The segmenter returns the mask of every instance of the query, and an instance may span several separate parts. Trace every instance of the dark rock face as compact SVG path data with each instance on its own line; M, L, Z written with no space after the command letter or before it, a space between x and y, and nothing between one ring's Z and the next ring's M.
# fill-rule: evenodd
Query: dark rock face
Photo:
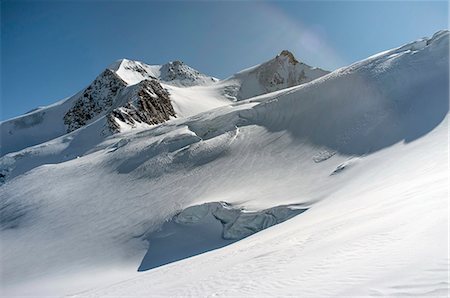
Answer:
M175 116L175 112L171 104L168 93L156 79L150 79L144 80L133 86L129 86L112 70L106 69L102 74L97 77L91 85L84 90L82 94L74 103L72 107L64 116L64 122L67 126L67 131L71 132L87 124L96 117L102 115L106 114L107 124L107 128L111 132L115 133L120 131L120 122L124 123L134 128L137 123L156 124L169 120L171 116ZM132 69L138 71L138 69Z
M175 116L175 112L169 98L169 94L161 85L157 80L143 80L137 85L137 89L125 106L114 109L107 116L108 126L112 132L117 132L120 130L120 126L117 120L127 124L133 127L138 123L157 124L164 122Z
M121 89L127 86L126 82L125 82L112 71L107 68L103 73L98 76L89 87L87 87L79 98L75 102L72 108L64 115L64 122L67 126L67 132L73 131L87 124L87 122L103 112L107 111L112 106L114 99Z

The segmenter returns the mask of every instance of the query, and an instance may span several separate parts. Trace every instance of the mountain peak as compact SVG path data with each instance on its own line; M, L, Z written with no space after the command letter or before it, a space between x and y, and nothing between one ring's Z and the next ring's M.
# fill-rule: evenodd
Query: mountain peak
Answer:
M111 70L120 76L125 81L129 84L135 84L146 79L157 79L164 83L184 87L198 85L207 85L218 81L214 78L203 74L179 60L171 61L162 65L148 65L142 62L123 58L116 61L110 65L109 65L107 69Z
M130 62L131 61L125 58L123 58L115 61L108 66L107 69L111 70L115 72L119 70L122 65L122 64Z
M216 79L201 73L195 69L189 66L183 62L178 60L174 60L165 64L160 67L160 79L165 82L180 86L207 85L216 82Z
M287 57L289 62L295 65L296 64L300 62L295 58L295 57L292 52L291 52L287 50L282 50L280 54L276 56L276 60L277 59L281 57Z
M228 79L228 81L234 81L234 85L229 86L226 91L227 96L235 100L241 100L267 93L302 84L307 83L329 73L328 71L299 62L289 50L283 50L275 57L263 63L240 72Z

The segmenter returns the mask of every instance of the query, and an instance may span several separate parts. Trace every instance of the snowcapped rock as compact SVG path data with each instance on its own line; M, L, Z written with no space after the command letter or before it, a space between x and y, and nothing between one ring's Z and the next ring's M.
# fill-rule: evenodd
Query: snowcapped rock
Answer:
M203 74L180 61L174 61L168 63L161 66L160 71L160 80L166 83L171 84L178 86L187 86L204 85L208 85L217 82L218 80L212 77Z
M152 79L159 78L160 74L160 65L153 65L151 66L139 61L137 61L126 59L121 59L108 66L108 69L116 73L119 77L130 85L136 84L143 80L148 79Z
M173 107L169 98L169 94L156 78L159 74L156 69L136 61L132 61L124 59L112 65L100 75L74 101L73 105L70 109L64 116L64 122L67 127L67 131L70 132L88 124L102 116L106 115L109 132L118 132L128 127L136 127L140 124L148 125L157 124L166 121L175 116L175 112Z
M148 65L142 62L125 59L121 59L110 65L108 68L113 71L125 81L129 84L135 84L146 79L156 79L167 84L182 87L205 85L209 85L216 82L218 79L203 74L182 62L180 61L175 61L160 65Z
M117 74L107 68L106 70L95 79L92 84L87 87L74 103L72 107L64 116L64 122L67 126L67 132L70 132L84 126L99 115L107 111L113 104L114 99L120 90L121 90L127 86L126 82L120 78Z
M329 73L329 72L321 69L312 67L297 60L291 52L284 50L274 58L266 62L240 72L225 80L224 83L226 85L225 92L231 99L240 100L279 90L309 82Z
M119 95L122 101L122 105L112 110L107 116L109 128L112 132L119 132L125 124L134 127L138 124L149 124L149 125L161 123L170 119L170 117L175 117L175 112L169 98L169 94L156 79L149 80L145 79L128 90L124 90L124 94Z

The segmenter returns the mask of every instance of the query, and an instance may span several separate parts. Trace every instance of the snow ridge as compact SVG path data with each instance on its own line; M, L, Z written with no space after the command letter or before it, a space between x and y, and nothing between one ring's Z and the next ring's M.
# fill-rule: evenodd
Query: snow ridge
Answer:
M175 86L184 87L204 85L210 85L218 80L214 78L203 74L182 62L178 61L169 62L162 65L148 65L142 62L125 59L121 59L110 65L108 68L113 71L125 81L129 84L135 84L145 79L156 79L167 84Z

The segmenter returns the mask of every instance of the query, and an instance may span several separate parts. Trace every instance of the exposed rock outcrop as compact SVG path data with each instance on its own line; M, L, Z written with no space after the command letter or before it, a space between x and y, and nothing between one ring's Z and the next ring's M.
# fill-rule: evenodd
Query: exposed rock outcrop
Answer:
M112 70L107 69L95 79L92 84L87 87L82 93L82 94L74 103L72 107L64 116L64 122L67 126L67 132L73 131L87 124L91 120L111 108L115 97L121 90L128 85L116 74Z
M169 94L156 79L145 79L135 85L130 86L112 70L106 69L103 73L96 78L90 86L86 88L75 102L72 107L64 116L64 122L67 126L67 132L73 131L89 123L101 115L106 115L107 123L107 130L114 133L119 132L124 125L135 127L140 123L151 125L164 122L175 116L175 112L169 98ZM133 69L133 71L139 72L142 69Z
M109 128L112 132L116 132L120 131L121 125L125 124L134 127L139 123L149 124L149 125L161 123L170 119L170 117L175 117L175 112L171 103L168 92L164 89L158 81L153 79L151 80L144 80L134 86L133 90L127 94L123 94L123 100L127 101L125 104L114 109L107 115L107 119Z

